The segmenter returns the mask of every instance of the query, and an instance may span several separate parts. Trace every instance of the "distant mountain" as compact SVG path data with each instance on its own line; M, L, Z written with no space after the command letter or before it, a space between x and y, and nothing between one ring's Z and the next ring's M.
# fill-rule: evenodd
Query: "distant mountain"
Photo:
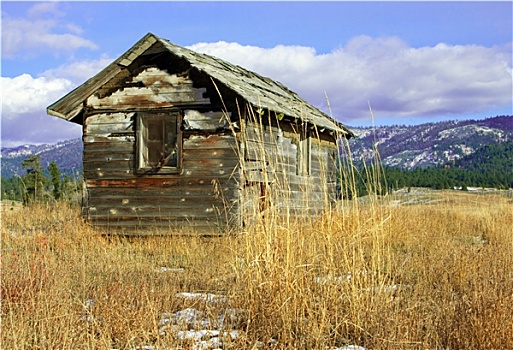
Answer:
M355 162L372 160L374 154L372 146L376 143L383 165L405 169L412 169L449 164L464 168L476 163L483 162L485 158L476 158L468 157L474 154L478 156L483 148L487 146L500 145L513 140L513 116L499 116L482 120L447 121L409 126L382 126L374 128L368 127L350 127L358 137L349 141L352 155ZM62 173L75 177L77 172L82 172L82 153L83 147L81 139L75 139L51 145L27 145L1 150L1 177L10 178L16 174L24 176L25 172L21 165L22 161L32 155L41 155L42 164L45 169L51 161L55 161Z
M374 158L373 144L377 147L382 163L387 166L396 167L407 169L423 168L453 163L476 152L487 145L499 144L513 140L513 116L499 116L482 120L447 121L434 123L428 123L411 126L383 126L374 128L368 127L358 127L350 128L358 136L349 142L352 155L354 161L370 161Z
M25 175L26 171L21 165L24 160L33 155L40 155L43 168L46 169L51 161L55 161L61 173L66 174L73 178L77 177L77 172L82 173L82 153L83 147L81 139L74 139L53 144L33 145L24 145L12 148L8 148L2 149L0 153L1 163L1 176L4 178L10 178L16 175Z

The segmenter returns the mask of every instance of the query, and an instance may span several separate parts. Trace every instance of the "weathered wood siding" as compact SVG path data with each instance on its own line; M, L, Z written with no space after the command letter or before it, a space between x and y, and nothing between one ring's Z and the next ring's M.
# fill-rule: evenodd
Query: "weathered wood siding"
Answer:
M114 91L117 85L109 88L104 86L106 96L101 93L95 94L88 98L87 103L89 107L97 109L106 108L118 108L122 109L135 108L154 108L187 105L209 105L211 101L203 96L206 92L206 88L197 88L193 87L193 82L186 73L182 73L170 74L164 70L154 67L147 67L129 80L123 82L123 87Z
M181 174L139 176L135 174L135 134L133 130L133 122L119 123L120 128L114 130L112 124L106 125L112 132L110 137L104 134L104 129L96 128L94 122L107 116L107 114L90 115L86 120L84 131L84 175L87 192L86 214L89 220L96 225L104 226L139 227L162 227L171 229L193 227L199 230L222 228L232 219L232 213L237 210L237 185L232 175L237 168L238 162L234 152L234 138L229 134L199 135L184 134L183 143L183 169ZM135 113L115 113L118 118L122 117L129 121L135 117Z
M245 150L243 178L245 185L242 200L242 206L245 217L250 219L260 211L265 211L267 206L272 206L277 213L282 215L320 212L325 209L336 200L336 175L335 164L336 144L334 138L313 131L310 142L310 155L309 174L303 175L298 172L300 134L299 129L285 123L273 126L265 125L255 122L247 122L245 130Z
M124 80L117 89L109 86L110 94L92 96L87 101L87 112L83 125L84 154L83 158L86 192L84 215L95 225L114 228L141 229L140 233L149 232L172 233L190 230L216 234L238 219L238 177L238 159L235 153L235 139L230 131L224 114L209 104L209 99L204 97L205 88L196 88L186 74L171 74L156 68L147 68L130 80ZM183 114L182 172L178 174L154 175L138 175L136 171L137 147L136 121L138 110L164 110L170 107L178 108Z

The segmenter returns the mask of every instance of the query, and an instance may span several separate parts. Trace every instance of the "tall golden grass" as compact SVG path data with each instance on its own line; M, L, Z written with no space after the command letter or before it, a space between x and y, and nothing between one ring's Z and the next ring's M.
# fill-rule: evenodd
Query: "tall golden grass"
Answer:
M339 347L345 344L357 344L369 349L513 349L513 213L511 200L499 195L483 195L449 191L430 193L431 201L423 204L393 205L404 199L397 197L362 202L344 201L339 208L314 219L281 221L277 218L263 219L239 235L214 238L186 237L151 237L141 238L107 237L89 227L79 218L79 209L62 203L50 206L37 206L2 212L1 281L1 349L134 349L145 344L160 349L191 346L169 333L161 334L159 322L162 314L190 307L200 308L214 319L218 309L228 307L244 311L244 317L232 326L242 331L241 335L223 348L253 348L257 346L291 349L322 349ZM183 291L217 293L228 298L215 305L181 298L176 294Z
M236 310L237 316L223 327L239 330L239 336L223 343L223 348L333 349L348 344L359 345L369 349L513 349L513 204L506 196L475 194L453 191L411 193L381 196L379 162L377 158L375 165L366 170L371 195L363 199L342 200L318 216L299 217L285 213L269 203L265 214L238 234L209 238L196 236L142 237L108 236L82 222L79 208L63 203L2 211L1 252L2 349L143 349L144 345L156 349L194 349L194 341L179 339L174 331L162 332L162 315L190 308L202 310L215 325L222 310ZM180 292L212 293L224 297L214 303L195 298L182 298ZM345 194L355 194L354 181L350 181L341 188ZM345 179L354 179L356 169L347 163ZM263 164L280 165L266 158L266 150L262 149ZM288 187L285 178L276 180L279 186ZM243 149L237 152L244 162ZM183 330L192 327L183 323Z

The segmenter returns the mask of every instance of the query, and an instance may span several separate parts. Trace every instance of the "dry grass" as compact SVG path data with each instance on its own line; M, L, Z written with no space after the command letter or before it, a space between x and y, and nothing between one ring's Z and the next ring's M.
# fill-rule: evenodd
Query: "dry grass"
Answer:
M323 349L356 343L368 349L513 349L513 213L511 201L504 197L441 191L434 202L405 206L390 206L391 201L376 198L364 204L344 202L339 209L313 220L286 222L270 217L238 236L214 238L185 237L135 238L107 238L85 225L79 217L79 210L62 204L50 207L34 207L2 213L1 289L2 311L1 349L131 349L150 344L156 349L186 347L188 343L177 339L171 332L161 333L159 322L163 314L193 307L214 316L225 307L242 310L244 316L231 326L244 332L224 348L249 348L274 343L276 348L305 349ZM185 291L215 293L229 298L216 304L181 298L176 293Z

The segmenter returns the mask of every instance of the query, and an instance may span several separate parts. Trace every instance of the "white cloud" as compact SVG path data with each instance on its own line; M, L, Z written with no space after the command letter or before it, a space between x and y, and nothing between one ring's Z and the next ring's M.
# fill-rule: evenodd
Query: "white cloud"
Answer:
M87 80L95 75L115 60L104 55L97 60L83 61L77 61L44 71L40 76L50 79L57 79L62 78L67 79L78 85L83 83Z
M34 57L42 52L50 52L54 54L58 54L64 52L72 52L80 48L97 49L97 45L91 41L80 36L81 32L81 28L75 24L71 23L65 23L61 18L64 14L58 10L58 2L52 2L50 3L39 3L32 6L28 11L28 19L22 18L12 18L6 14L2 16L2 54L3 58L12 59L18 57Z
M46 114L46 107L61 98L71 90L96 74L114 60L102 55L101 59L90 61L78 61L45 71L38 77L33 77L27 73L11 78L1 77L2 93L2 143L4 147L26 143L53 143L81 136L81 127L74 124Z
M360 118L369 120L368 101L376 117L436 117L453 114L459 116L507 106L512 103L512 71L510 51L512 47L453 46L441 43L433 47L412 48L398 38L372 38L361 36L353 39L344 46L325 54L319 54L311 47L279 45L273 48L263 48L224 42L195 44L192 49L217 56L283 83L311 103L328 112L325 91L329 98L334 117L349 125ZM37 77L25 74L12 78L2 78L2 137L3 145L40 142L51 143L80 136L80 126L46 115L46 107L111 63L112 59L104 56L97 60L75 62L45 71Z
M344 122L362 118L369 118L368 103L369 101L375 116L423 116L427 117L456 114L475 113L506 106L512 103L512 72L510 48L492 48L472 45L462 46L453 46L441 43L433 47L412 48L398 38L374 38L360 36L353 39L344 46L326 54L317 54L313 48L297 46L277 46L269 49L224 42L194 44L190 49L214 55L279 81L322 110L327 111L325 92L328 96L334 116Z
M26 14L33 19L38 19L48 14L52 16L60 17L64 16L64 13L58 9L58 2L41 2L37 3L30 7Z
M44 77L34 78L28 74L23 74L13 78L1 77L2 85L2 109L3 117L8 119L14 117L17 113L38 112L48 104L59 98L65 93L71 90L73 86L70 80L62 79L48 79Z
M60 98L72 89L75 85L70 81L62 78L52 79L41 77L35 78L27 74L11 78L1 77L2 91L2 146L7 147L24 143L52 143L80 136L80 126L46 115L46 107Z

